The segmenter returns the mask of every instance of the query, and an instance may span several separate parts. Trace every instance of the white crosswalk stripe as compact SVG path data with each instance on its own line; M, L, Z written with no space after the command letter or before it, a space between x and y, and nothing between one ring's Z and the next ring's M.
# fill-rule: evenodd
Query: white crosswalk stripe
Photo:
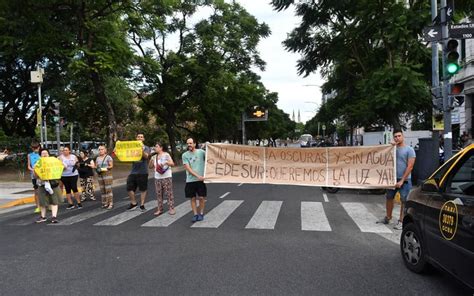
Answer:
M217 228L237 209L243 202L243 200L225 200L216 207L211 210L206 216L205 214L205 220L197 222L192 225L193 228Z
M167 227L178 220L179 219L191 212L191 207L189 201L187 201L175 207L175 209L176 213L174 215L170 215L166 212L159 216L149 221L142 225L142 226L147 227Z
M146 209L144 212L140 211L139 206L132 210L123 212L120 214L116 215L104 220L94 224L94 225L99 226L115 226L123 223L151 210L151 209L155 207L156 203L155 199L144 204L144 205Z
M324 211L323 204L320 202L301 202L301 229L307 231L330 231L332 230L326 215Z
M245 228L248 229L274 229L283 201L262 201L262 202L253 216Z
M372 214L367 208L364 204L360 203L348 202L341 203L341 204L347 213L352 219L356 224L362 232L381 233L393 233L390 229L383 224L376 224L377 217Z
M100 208L96 208L96 209L80 213L80 214L70 217L61 220L60 223L56 224L49 224L47 225L58 226L66 226L75 224L86 220L100 215L109 212L109 210L104 209ZM120 207L124 205L129 204L129 201L120 201L122 202L118 202L114 203L114 207Z

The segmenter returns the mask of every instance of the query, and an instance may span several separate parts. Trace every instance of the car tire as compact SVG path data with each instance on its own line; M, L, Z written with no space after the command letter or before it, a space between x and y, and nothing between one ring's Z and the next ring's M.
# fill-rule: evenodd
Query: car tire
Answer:
M323 189L324 190L328 192L329 193L337 193L339 190L339 188L335 187L322 187Z
M428 270L428 264L426 260L426 250L419 231L414 223L410 223L403 227L403 229L400 240L400 248L402 257L405 264L407 268L416 273L422 273Z

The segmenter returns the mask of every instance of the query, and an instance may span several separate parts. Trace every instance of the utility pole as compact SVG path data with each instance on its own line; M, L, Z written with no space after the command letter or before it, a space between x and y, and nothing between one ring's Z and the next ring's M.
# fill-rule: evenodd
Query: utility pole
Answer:
M447 0L441 0L440 4L441 8L441 28L443 44L442 66L443 70L443 75L442 96L443 100L444 128L443 136L444 142L444 155L446 160L452 156L452 145L451 114L451 110L448 96L449 80L450 78L446 70L446 50L449 36L446 10L447 8Z
M30 74L31 79L31 83L38 84L38 102L39 102L37 115L38 119L38 124L40 127L40 142L42 146L44 146L43 129L43 119L41 91L41 85L43 81L43 79L44 69L43 69L38 66L36 71L31 71Z
M440 85L439 76L439 69L438 42L434 40L431 44L432 54L432 90L436 90L434 92L435 96L435 100L439 99L439 83ZM431 16L433 23L437 17L437 0L431 0ZM438 147L439 146L439 134L438 130L433 130L432 134L432 138Z

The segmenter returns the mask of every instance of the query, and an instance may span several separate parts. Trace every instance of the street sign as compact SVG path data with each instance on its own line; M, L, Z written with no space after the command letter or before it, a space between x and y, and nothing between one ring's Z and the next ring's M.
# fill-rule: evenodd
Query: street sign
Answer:
M423 39L427 42L429 42L438 41L442 39L441 28L441 26L428 26L424 28L423 29Z
M453 24L449 26L449 36L450 38L459 39L473 39L474 37L474 23L462 23L460 24Z

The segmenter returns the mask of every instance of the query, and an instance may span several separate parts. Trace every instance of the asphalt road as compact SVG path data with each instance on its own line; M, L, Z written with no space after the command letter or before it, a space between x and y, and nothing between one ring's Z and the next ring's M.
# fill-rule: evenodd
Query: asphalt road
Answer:
M149 206L147 212L126 211L126 193L123 186L114 189L116 208L111 211L98 209L101 202L84 202L84 209L67 211L61 206L58 225L34 224L35 217L30 209L0 214L0 295L472 295L471 291L446 274L435 271L427 275L417 275L407 270L401 259L398 242L400 231L375 224L374 219L383 216L384 197L366 192L346 190L324 196L322 189L309 187L236 184L208 184L207 214L203 223L192 226L188 202L184 197L184 173L176 173L174 177L175 200L179 210L174 220L166 213L154 220L155 209ZM148 201L154 204L154 187L150 180Z

